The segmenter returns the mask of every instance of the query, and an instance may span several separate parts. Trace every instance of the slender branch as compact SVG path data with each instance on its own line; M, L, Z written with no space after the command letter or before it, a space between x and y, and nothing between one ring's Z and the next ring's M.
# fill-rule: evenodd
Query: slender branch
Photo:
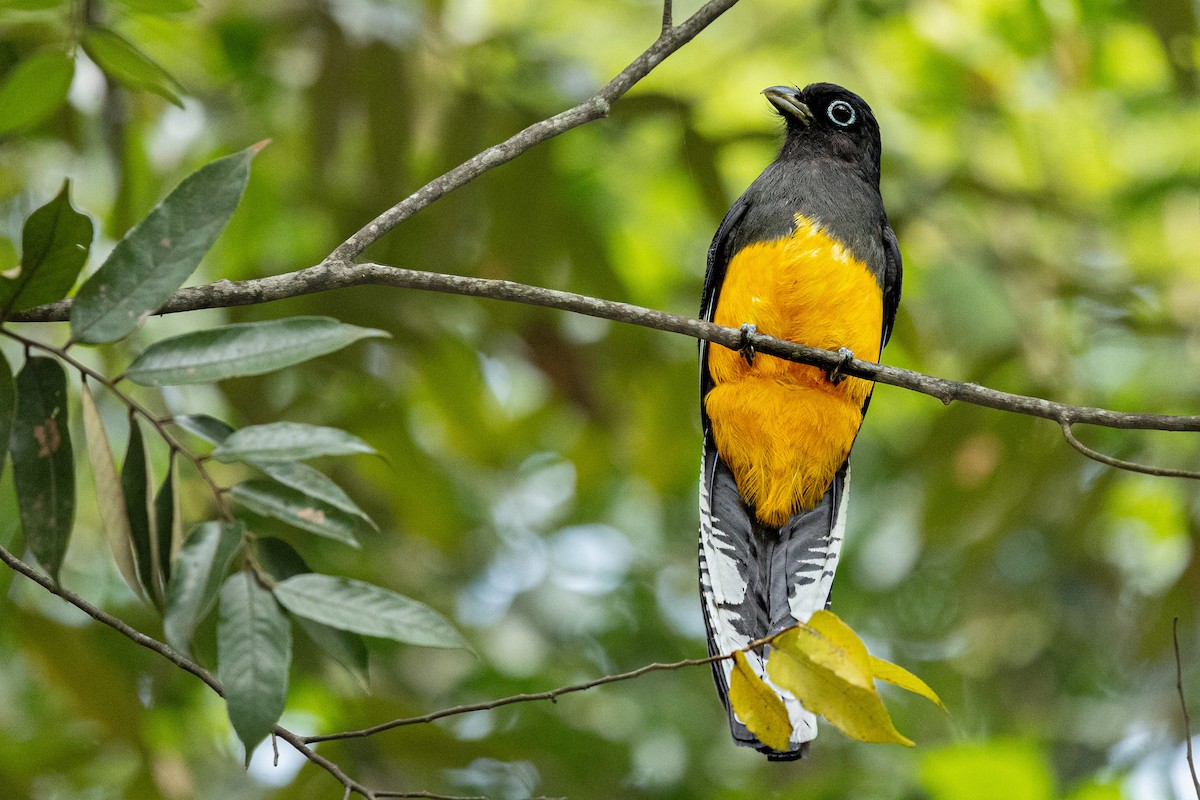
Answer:
M140 646L155 652L181 669L197 677L218 695L224 697L224 688L213 673L179 653L168 645L141 632L122 620L102 610L68 589L57 584L49 577L18 558L6 548L0 545L0 562L84 612L98 622L111 628ZM485 798L464 798L420 792L377 791L370 789L347 775L338 765L315 752L300 735L277 724L273 729L274 735L288 742L310 762L328 772L345 788L347 798L352 792L370 800L380 797L418 797L436 800L489 800Z
M1126 470L1161 477L1176 477L1200 480L1200 472L1187 470L1154 467L1116 458L1097 451L1085 445L1074 436L1071 422L1063 422L1061 426L1064 437L1071 446L1087 457L1104 464Z
M1186 748L1186 757L1197 798L1200 800L1200 777L1198 777L1194 759L1190 726L1190 719L1183 685L1181 660L1178 633L1178 625L1179 619L1177 615L1173 620L1172 629L1177 678L1177 689L1180 701L1183 717Z
M545 120L533 124L499 144L492 146L432 181L404 200L382 213L335 249L327 261L352 262L369 246L397 225L448 193L464 185L485 172L517 157L538 144L576 127L606 116L612 104L670 55L690 41L723 13L736 4L737 0L710 0L676 28L665 25L655 42L588 100ZM665 23L670 5L667 0L664 18Z
M673 4L672 0L663 0L662 27L663 34L667 32L673 27Z
M367 728L330 734L304 737L303 742L310 743L366 737L402 726L429 723L443 718L472 712L490 710L512 704L546 700L557 703L557 698L563 695L582 691L599 686L632 679L656 671L667 671L708 664L730 658L727 653L704 658L689 659L668 663L653 663L628 672L606 676L581 683L543 692L518 694L490 701L446 708L420 716L396 719Z
M339 264L327 262L291 273L240 282L220 281L210 285L180 290L158 313L173 313L209 308L256 304L352 286L381 285L487 298L558 309L693 337L735 350L748 343L758 352L830 370L842 363L838 353L781 340L759 332L742 335L742 331L679 315L628 304L514 282L412 270L371 263ZM956 401L1052 420L1062 424L1086 424L1122 429L1177 431L1200 431L1200 417L1123 412L1063 404L855 359L841 369L846 374L926 394L947 404ZM68 318L69 300L16 314L13 321L56 321Z

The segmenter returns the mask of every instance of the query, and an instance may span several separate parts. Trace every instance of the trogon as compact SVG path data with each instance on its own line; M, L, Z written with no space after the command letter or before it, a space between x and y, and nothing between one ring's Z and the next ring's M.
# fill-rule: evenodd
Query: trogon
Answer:
M848 457L870 400L872 382L761 354L700 344L700 378L704 441L700 493L700 587L710 655L725 654L796 623L827 606L845 528L850 474ZM774 85L763 92L786 123L786 138L778 156L729 209L709 249L701 312L705 320L837 352L843 357L876 361L890 334L901 295L901 257L879 193L881 136L871 109L859 96L837 85L816 82L802 89ZM740 721L727 700L731 661L714 661L713 674L736 742L762 751L775 761L801 757L816 734L816 719L788 692L777 688L794 727L786 752L764 746ZM748 653L749 662L763 677L766 653Z

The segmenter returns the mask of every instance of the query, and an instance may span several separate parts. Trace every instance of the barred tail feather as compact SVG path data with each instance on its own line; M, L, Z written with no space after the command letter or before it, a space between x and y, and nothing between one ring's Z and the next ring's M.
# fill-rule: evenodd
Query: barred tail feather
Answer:
M806 622L813 612L827 606L843 538L849 482L849 463L843 465L819 504L814 509L795 515L781 529L762 525L742 500L731 472L708 439L705 444L700 489L699 576L709 655L727 654L800 621ZM762 744L747 730L729 706L728 696L731 662L713 663L714 682L729 716L730 730L737 744L756 748L773 760L790 760L803 756L816 733L816 720L789 692L775 687L789 712L793 729L789 751L776 751ZM747 653L749 663L766 681L763 655Z

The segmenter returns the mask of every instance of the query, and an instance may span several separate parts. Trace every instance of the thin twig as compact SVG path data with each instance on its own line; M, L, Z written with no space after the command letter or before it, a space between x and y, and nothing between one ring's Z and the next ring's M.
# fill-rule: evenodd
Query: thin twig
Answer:
M594 297L507 281L405 269L370 263L348 265L320 264L292 273L239 282L224 281L181 290L158 313L171 313L208 308L255 304L351 286L381 285L495 299L568 311L693 337L736 350L748 343L758 352L827 369L843 364L838 353L777 339L762 333L749 333L684 316ZM1179 416L1123 412L1068 405L855 359L844 366L843 373L933 396L946 404L956 401L1072 424L1083 424L1125 429L1176 431L1200 431L1200 416ZM67 318L69 300L21 313L21 321L53 321Z
M672 0L663 0L662 27L662 32L665 34L673 27L673 4Z
M396 719L367 728L330 734L304 737L304 743L310 743L366 737L402 726L430 723L439 719L462 714L493 709L518 703L548 700L555 701L560 696L608 684L632 679L651 672L675 670L687 667L703 665L730 658L726 653L699 659L689 659L668 663L653 663L628 672L612 675L544 692L518 694L490 701L446 708L420 716Z
M665 59L696 36L723 13L736 4L737 0L710 0L678 27L664 27L655 42L588 100L549 118L533 124L499 144L492 146L432 181L407 198L378 216L335 249L327 261L339 263L352 262L370 245L400 223L448 193L464 185L485 172L517 157L538 144L576 127L606 116L612 104Z
M1177 615L1173 620L1172 630L1177 677L1177 686L1183 717L1186 747L1186 757L1197 798L1200 800L1200 777L1198 777L1193 755L1192 738L1190 728L1190 719L1185 696L1183 684L1181 659L1178 632L1178 625L1179 619Z
M1154 467L1116 458L1097 451L1085 445L1074 436L1071 422L1063 422L1061 426L1064 437L1070 445L1085 456L1103 464L1134 472L1162 477L1176 477L1200 480L1200 472L1180 469Z

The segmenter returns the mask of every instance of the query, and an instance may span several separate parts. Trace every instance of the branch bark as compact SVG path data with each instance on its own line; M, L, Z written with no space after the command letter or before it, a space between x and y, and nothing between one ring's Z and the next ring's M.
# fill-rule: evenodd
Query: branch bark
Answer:
M225 281L180 290L159 312L163 314L211 308L251 305L352 286L378 285L479 297L558 309L688 336L736 350L747 344L762 353L831 370L843 363L838 353L778 339L762 333L747 333L705 321L630 304L514 282L412 270L371 263L343 264L325 262L296 272L240 282ZM1118 411L1082 406L1073 406L856 359L844 364L843 373L929 395L947 404L956 401L1051 420L1065 426L1081 424L1123 429L1200 432L1200 416L1180 416ZM67 320L70 300L40 307L14 316L14 321L39 322ZM1194 473L1179 472L1181 477L1195 477Z

